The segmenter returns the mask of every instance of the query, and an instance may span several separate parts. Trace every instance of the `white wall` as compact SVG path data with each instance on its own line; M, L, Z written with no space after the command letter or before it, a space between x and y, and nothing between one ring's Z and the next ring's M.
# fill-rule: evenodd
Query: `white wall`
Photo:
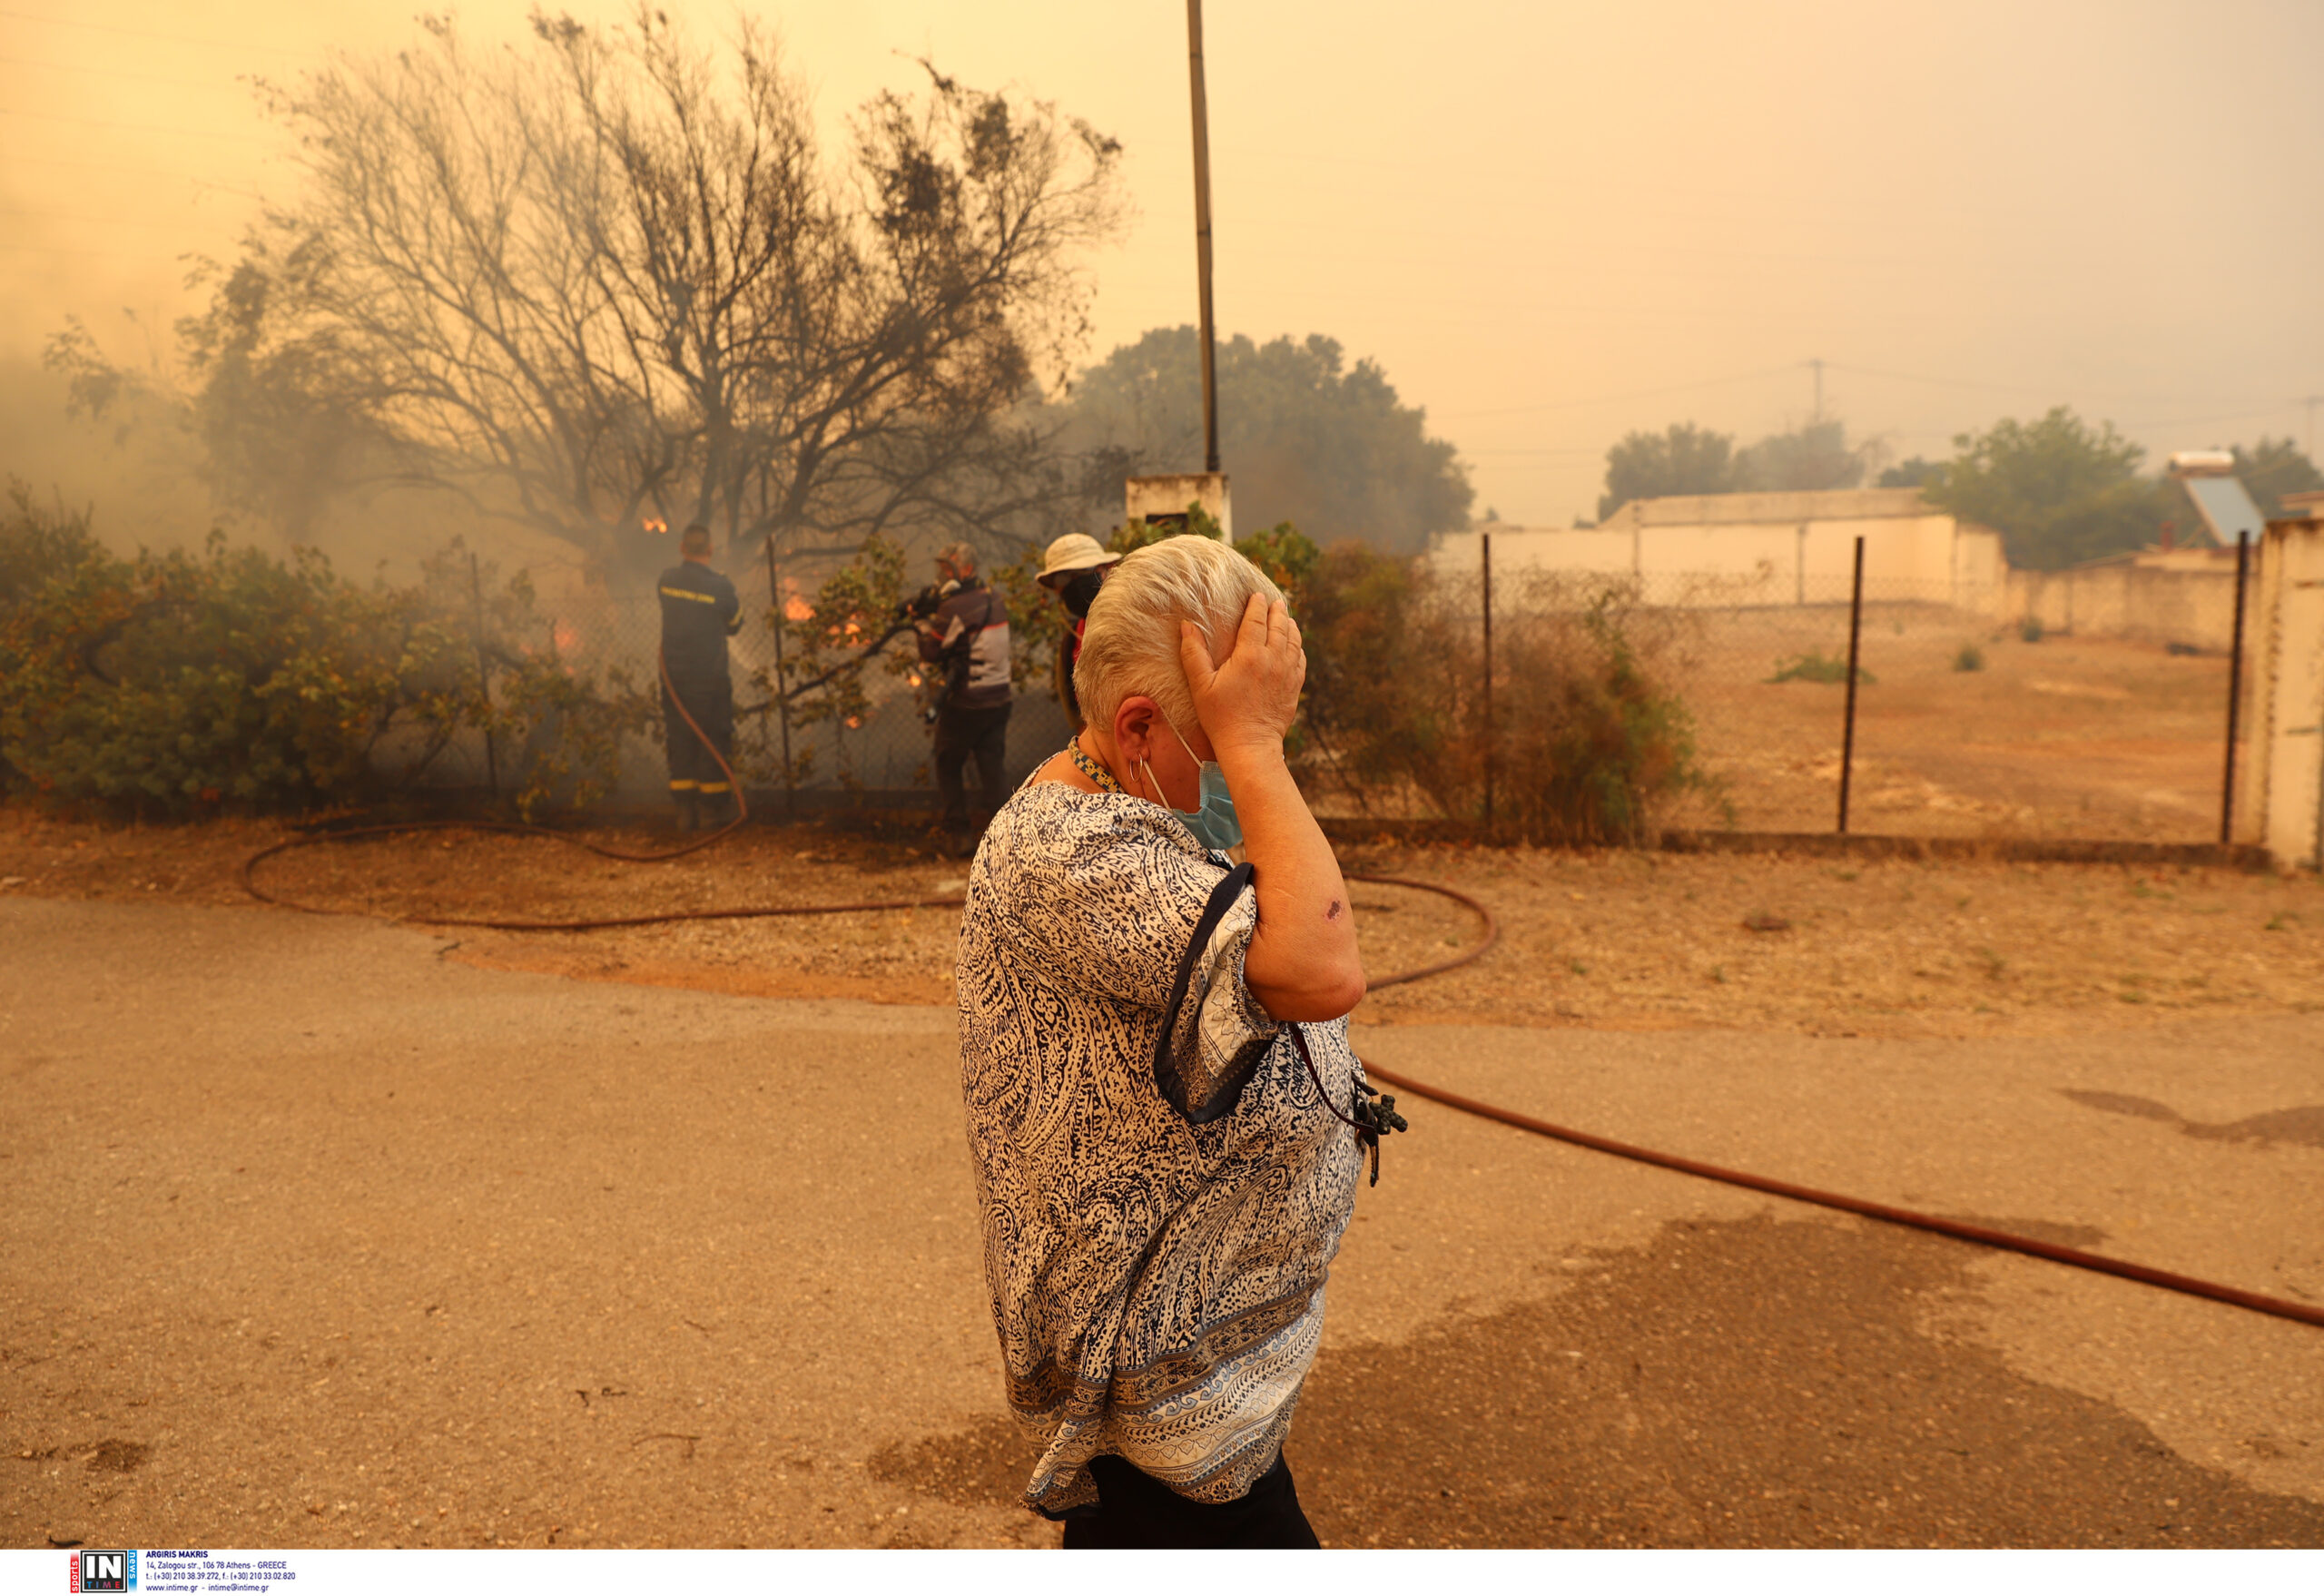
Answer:
M1950 603L1988 613L1997 606L2003 575L1998 537L1984 528L1959 524L1949 514L1922 513L1797 520L1671 523L1633 514L1626 526L1579 531L1491 526L1496 578L1519 578L1525 571L1637 576L1648 602L1689 606L1775 606L1846 603L1852 579L1855 537L1865 537L1866 600ZM1481 533L1473 531L1441 537L1427 556L1435 570L1447 576L1473 576L1479 569ZM1679 501L1718 510L1719 500ZM1857 495L1827 496L1845 503Z

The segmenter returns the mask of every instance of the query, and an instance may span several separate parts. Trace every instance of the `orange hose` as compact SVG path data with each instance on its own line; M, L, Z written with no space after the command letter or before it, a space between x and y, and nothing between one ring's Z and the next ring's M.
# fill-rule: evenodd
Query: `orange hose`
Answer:
M1724 1167L1562 1127L1453 1092L1366 1060L1365 1076L1450 1108L1539 1136L1699 1177L2040 1258L2309 1325L2324 1327L2324 1309L2005 1232ZM954 897L797 906L745 906L585 921L539 921L425 917L428 924L526 931L607 929L684 921L751 918L964 906L964 899ZM255 886L251 872L259 862L289 848L323 842L428 829L458 827L552 836L606 858L645 862L678 857L720 839L742 823L737 822L687 848L659 854L626 854L530 826L450 822L375 827L280 843L251 855L241 866L241 884L260 901L311 912L332 912L272 897ZM1408 878L1347 872L1345 880L1431 892L1460 903L1481 918L1485 934L1476 943L1448 960L1368 980L1372 992L1443 973L1482 958L1499 941L1498 921L1480 901L1452 887Z

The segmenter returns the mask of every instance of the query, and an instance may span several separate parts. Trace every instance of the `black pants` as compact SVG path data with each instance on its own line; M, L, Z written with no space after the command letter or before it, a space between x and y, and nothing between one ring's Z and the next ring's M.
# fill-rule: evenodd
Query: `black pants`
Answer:
M730 792L727 775L672 701L671 687L674 684L685 709L731 765L734 742L733 691L730 676L723 669L716 674L674 671L662 694L670 790L675 794L704 793L715 797Z
M1320 1543L1301 1508L1286 1461L1281 1456L1242 1499L1216 1503L1191 1501L1118 1457L1100 1454L1088 1464L1098 1487L1100 1502L1095 1514L1066 1519L1063 1543L1065 1549L1319 1549Z
M988 813L997 810L1007 797L1004 771L1006 732L1011 706L1005 704L990 709L960 709L947 706L940 712L934 740L935 773L942 803L941 824L949 831L965 831L969 825L963 778L964 763L974 757L984 807Z

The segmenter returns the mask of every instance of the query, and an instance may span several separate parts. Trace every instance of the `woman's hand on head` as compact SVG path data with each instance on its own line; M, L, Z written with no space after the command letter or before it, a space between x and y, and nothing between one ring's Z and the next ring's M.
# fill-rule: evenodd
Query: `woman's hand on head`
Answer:
M1181 653L1185 675L1201 727L1224 762L1227 751L1262 747L1277 752L1296 714L1306 662L1298 630L1285 604L1253 595L1247 603L1232 649L1223 664L1214 661L1203 633L1190 622L1181 622Z

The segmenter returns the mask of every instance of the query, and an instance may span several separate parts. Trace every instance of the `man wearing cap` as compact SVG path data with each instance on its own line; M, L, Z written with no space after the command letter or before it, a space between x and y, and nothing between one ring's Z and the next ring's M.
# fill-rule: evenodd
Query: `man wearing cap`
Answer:
M1121 556L1109 552L1087 534L1072 533L1059 537L1049 546L1038 581L1059 597L1072 619L1070 626L1060 637L1055 665L1054 681L1056 694L1077 735L1085 724L1073 681L1082 634L1091 603L1106 577Z

